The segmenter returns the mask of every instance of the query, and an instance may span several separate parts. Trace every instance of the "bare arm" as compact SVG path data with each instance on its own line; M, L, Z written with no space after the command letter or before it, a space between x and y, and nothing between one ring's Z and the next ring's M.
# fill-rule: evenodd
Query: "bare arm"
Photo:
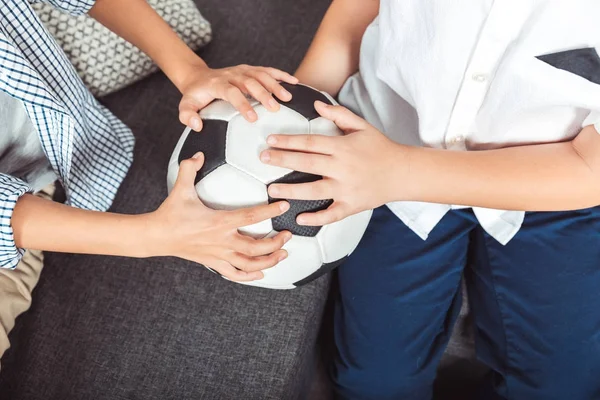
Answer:
M156 246L158 240L149 233L149 223L146 215L126 215L82 210L39 198L30 194L26 194L21 197L17 203L11 220L17 246L23 248L48 250L48 251L142 257L157 255L161 255Z
M517 147L485 151L458 152L419 148L411 148L406 152L410 170L406 177L407 184L397 189L396 196L398 200L412 200L513 210L544 211L556 211L586 208L600 204L600 136L593 126L588 126L573 140L568 142ZM406 167L398 170L407 171Z
M327 210L300 215L297 222L306 225L324 225L364 210L374 208L393 201L420 201L508 210L543 211L560 211L586 208L600 205L600 135L593 126L586 126L575 139L563 143L542 144L483 151L454 151L405 146L393 142L364 120L342 106L330 106L317 102L317 110L322 116L335 122L347 135L338 137L330 137L314 135L273 135L267 140L273 149L264 150L260 160L269 164L324 176L323 180L301 184L279 184L269 186L269 193L272 197L291 199L334 199L334 203Z
M174 84L181 90L186 77L192 72L194 66L206 67L204 61L191 50L177 35L172 29L153 9L145 0L97 0L95 4L90 11L89 15L117 34L137 47L153 59Z
M379 6L379 0L334 0L327 12L304 59L294 75L302 82L334 95L338 93L346 79L358 70L360 44L364 33L367 27L378 14Z
M254 122L258 117L244 94L249 94L260 102L270 111L278 111L279 104L272 95L283 101L290 101L291 95L277 81L282 81L294 84L298 81L288 73L272 68L241 65L217 69L212 69L182 41L166 22L151 8L145 0L97 0L89 13L94 18L114 32L139 48L155 61L183 95L179 108L179 121L197 131L202 129L202 120L197 116L198 111L217 98L230 102L249 122Z
M199 155L195 158L181 162L179 177L170 195L155 212L137 215L128 215L82 210L49 201L27 194L20 197L14 209L11 220L15 241L17 247L64 252L142 257L159 256L175 256L203 264L234 280L253 280L262 278L261 270L275 265L288 254L280 248L292 235L288 232L283 232L271 239L257 240L241 235L237 229L281 214L289 208L288 203L282 202L234 211L215 211L204 206L198 198L194 185L196 174L203 164L203 157Z

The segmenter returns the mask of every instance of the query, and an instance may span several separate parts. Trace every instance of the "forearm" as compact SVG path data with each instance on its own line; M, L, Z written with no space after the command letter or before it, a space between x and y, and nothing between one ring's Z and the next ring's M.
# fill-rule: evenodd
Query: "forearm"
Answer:
M327 12L304 59L294 75L302 82L334 95L338 93L346 79L358 70L360 45L362 37L367 27L377 15L379 7L379 0L334 0Z
M399 199L510 210L543 211L556 211L586 208L600 204L600 137L593 127L586 127L574 141L559 143L515 147L497 150L461 152L419 148L405 149L409 165L406 187L398 188L394 197Z
M176 86L181 90L184 82L192 67L207 66L177 35L171 28L148 4L145 0L98 0L89 13L94 18L111 30L140 49L155 61L155 62Z
M158 251L155 246L157 242L152 235L153 230L148 227L146 215L127 215L89 211L78 209L36 197L32 195L24 195L18 201L11 219L15 240L18 247L51 251L62 252L140 257L155 255Z

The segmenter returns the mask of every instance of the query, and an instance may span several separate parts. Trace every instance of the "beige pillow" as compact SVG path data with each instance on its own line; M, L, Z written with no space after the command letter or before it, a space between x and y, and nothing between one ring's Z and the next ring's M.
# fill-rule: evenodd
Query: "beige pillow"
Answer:
M61 12L46 3L36 3L32 5L44 24L64 50L83 81L94 95L101 96L114 92L147 76L158 69L151 59L134 46L117 36L88 15L74 16ZM147 1L193 50L197 50L211 41L211 26L203 17L192 0L149 0Z

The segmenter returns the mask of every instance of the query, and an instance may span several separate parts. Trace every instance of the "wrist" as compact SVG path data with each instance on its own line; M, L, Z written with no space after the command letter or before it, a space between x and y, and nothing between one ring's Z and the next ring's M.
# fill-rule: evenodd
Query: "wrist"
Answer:
M388 186L389 190L387 195L389 200L386 202L399 201L417 201L418 197L418 192L420 184L415 174L414 164L420 155L419 149L421 148L399 144L395 144L392 160L391 175Z
M206 63L198 56L190 50L191 54L179 61L176 65L171 74L167 74L172 82L176 87L182 94L188 85L190 77L196 77L200 74L207 73L210 69Z
M132 257L142 258L162 256L166 256L170 255L168 248L168 236L164 233L168 231L161 222L157 215L156 211L147 213L134 216L133 227L134 225L133 242L132 246L134 249Z

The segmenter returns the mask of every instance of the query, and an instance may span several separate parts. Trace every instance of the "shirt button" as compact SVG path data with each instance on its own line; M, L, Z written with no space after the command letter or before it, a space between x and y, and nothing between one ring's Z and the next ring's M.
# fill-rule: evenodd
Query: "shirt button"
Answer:
M483 83L483 82L487 81L487 76L484 74L473 74L472 77L473 80L477 82Z

